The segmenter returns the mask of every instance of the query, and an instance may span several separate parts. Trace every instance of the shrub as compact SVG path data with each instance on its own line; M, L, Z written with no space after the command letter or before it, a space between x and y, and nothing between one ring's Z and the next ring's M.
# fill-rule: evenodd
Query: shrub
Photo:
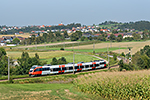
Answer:
M60 48L60 50L64 50L64 48Z

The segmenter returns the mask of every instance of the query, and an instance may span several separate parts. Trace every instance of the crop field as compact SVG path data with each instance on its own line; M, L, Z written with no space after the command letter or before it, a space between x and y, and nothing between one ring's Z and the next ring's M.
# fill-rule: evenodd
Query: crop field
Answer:
M74 81L74 85L81 91L87 93L98 95L108 99L113 99L119 100L117 99L130 100L136 100L145 99L149 100L150 98L150 70L140 70L142 71L117 72L108 72L94 73L87 75L81 76L83 77L79 77Z
M80 92L79 92L74 88L72 84L68 83L69 84L60 84L56 83L54 84L1 84L0 87L0 99L3 100L34 100L65 100L83 100L94 100L99 99L104 100L100 97L98 97L90 95Z
M39 55L40 59L46 59L56 57L60 57L68 55L73 54L72 52L60 51L49 51L47 52L29 52L28 53L30 57L34 57L35 55L35 53L37 53ZM21 57L22 52L20 51L7 51L7 54L8 56L13 58L16 59L20 57Z
M119 46L120 48L125 47L125 48L130 47L132 47L131 51L132 50L131 54L132 53L133 54L140 50L141 49L146 45L149 45L150 44L150 40L147 41L143 41L131 42L114 42L110 43L109 41L109 43L107 42L95 44L95 49L106 48L107 48L107 44L108 45L110 50L111 47L115 47L118 48L118 50L115 50L113 51L119 53ZM82 49L89 49L93 48L93 44L89 45L87 45L81 46L77 47L79 46L74 47L74 49L79 49L77 48ZM121 48L120 53L123 52L127 53L128 49L122 49ZM68 47L65 49L72 49L72 47Z
M27 33L26 34L18 35L14 35L18 37L19 36L24 37L22 38L27 38L31 35ZM15 36L13 35L0 35L0 39L1 38L4 36Z

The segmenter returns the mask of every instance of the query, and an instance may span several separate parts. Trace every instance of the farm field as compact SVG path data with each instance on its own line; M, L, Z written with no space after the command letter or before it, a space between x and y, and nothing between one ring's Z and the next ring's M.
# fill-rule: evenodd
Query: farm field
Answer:
M20 36L24 38L27 38L31 35L28 33L20 35L0 35L0 39L1 38L4 36L18 36L16 37Z
M40 59L46 59L56 57L60 57L68 55L73 54L72 52L60 51L49 51L47 52L29 52L28 53L30 57L34 57L35 55L35 53L37 53L39 55ZM7 54L8 56L13 58L16 59L20 57L21 57L22 52L20 51L7 51Z
M149 100L150 98L150 70L143 70L139 71L135 71L119 72L104 72L86 75L79 77L74 81L74 85L81 91L87 93L98 95L108 99L112 99L119 100L117 99L132 100L130 99L135 100L145 99Z
M107 44L108 45L110 49L110 47L114 47L118 48L118 50L115 50L113 51L119 53L119 45L120 47L120 48L125 47L125 48L130 47L132 47L132 52L131 53L133 54L140 50L141 49L146 45L149 45L150 44L150 40L146 41L139 42L138 41L136 42L115 42L109 43L107 42L95 44L95 49L106 48L107 48ZM79 46L79 49L86 49L93 48L93 44L91 45L89 45ZM125 53L129 50L125 49L121 49L120 52L121 54L121 52L125 52ZM72 49L72 47L68 47L65 49ZM78 46L77 46L75 47L74 48L74 49L78 49Z
M92 53L93 52L93 48L85 49L80 49L80 46L79 49L74 49L75 52L91 52ZM38 50L60 50L61 47L57 48L41 47L37 47ZM107 48L101 48L99 49L95 49L95 53L102 52L106 52L107 50ZM112 51L117 50L119 49L119 47L113 47L108 49L110 50L108 51ZM65 48L65 51L72 51L73 49L72 47L71 49ZM128 49L125 47L121 47L120 46L120 50L123 49ZM30 48L30 50L34 50L37 48L33 47L35 48ZM63 47L62 46L62 48L63 48Z
M40 83L42 84L0 84L0 91L1 91L0 95L0 99L3 100L9 100L7 99L16 100L21 100L19 99L26 100L34 100L32 99L41 100L56 100L54 99L61 100L71 100L69 99L76 100L94 100L98 99L103 100L101 97L99 97L87 94L80 92L76 91L78 90L74 88L72 84L68 83L69 84L61 84L57 83L53 84L44 84Z
M28 52L30 57L34 57L35 55L35 53L38 53L39 56L41 61L49 61L46 63L50 63L51 62L53 57L56 57L58 59L62 57L65 57L68 63L69 62L73 62L73 52L67 51L47 51L49 52ZM90 55L77 53L75 55L75 63L82 61L87 62L91 61L92 60L97 60L99 59ZM21 57L22 52L18 51L19 52L15 51L8 51L7 54L8 56L13 58L16 59Z

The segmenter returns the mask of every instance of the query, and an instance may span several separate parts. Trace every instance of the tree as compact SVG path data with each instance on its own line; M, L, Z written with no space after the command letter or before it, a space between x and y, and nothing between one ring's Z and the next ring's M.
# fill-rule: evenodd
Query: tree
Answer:
M89 40L92 40L92 36L91 37L90 35Z
M39 56L36 52L35 54L35 58L38 59L39 59Z
M59 59L58 60L58 64L66 64L67 62L65 58L63 57Z
M17 44L21 42L20 41L18 38L14 38L13 41L13 43Z
M122 70L124 65L123 60L120 60L118 64L120 69L121 70Z
M70 39L71 37L71 41L76 41L80 38L79 37L77 33L73 33L72 35L71 33Z
M83 35L81 38L81 41L84 41L85 39L85 37Z
M42 61L41 63L39 59L38 60L39 57L37 53L36 52L35 57L30 58L28 53L27 52L23 52L20 59L19 57L17 60L17 61L19 65L16 66L16 74L21 75L28 74L30 68L34 65L41 65Z
M51 64L53 65L57 65L57 63L58 63L56 58L54 57L52 60Z
M69 37L67 31L65 29L64 33L64 37L67 38Z
M111 34L109 38L111 41L116 39L115 35L113 34Z
M116 62L117 58L117 55L115 54L113 54L113 58Z

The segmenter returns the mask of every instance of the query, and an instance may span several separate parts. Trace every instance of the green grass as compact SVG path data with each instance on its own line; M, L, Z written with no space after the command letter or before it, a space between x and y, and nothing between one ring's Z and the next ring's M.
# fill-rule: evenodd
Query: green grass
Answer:
M90 55L82 54L77 54L79 53L75 54L75 63L83 61L85 62L89 62L93 60L99 60L99 59L94 57ZM73 62L73 54L70 54L70 55L62 56L65 57L67 61L68 62ZM48 59L41 59L41 61L47 61L48 65L49 64L52 62L52 58ZM60 57L56 57L57 59L57 60L62 57L61 55Z
M75 52L93 52L93 48L91 49L74 49ZM36 48L40 50L40 49L44 50L42 49L47 50L60 50L61 47L57 48L51 48L45 47L47 48L41 47ZM100 49L95 49L96 54L97 53L99 52L103 52L107 51L107 48L104 48ZM118 50L120 48L116 47L111 47L113 48L109 48L109 52L110 51ZM65 49L65 51L73 51L73 49ZM126 47L121 47L120 49L126 49Z
M61 100L67 100L72 99L77 100L81 99L79 100L88 100L86 99L93 100L101 100L99 99L103 100L104 99L98 96L86 94L81 92L77 91L78 90L74 88L72 84L10 84L4 85L6 84L1 84L0 87L0 91L1 91L0 95L0 99L5 99L18 100L22 99L29 100L33 99L40 100L46 99L45 100L49 99L50 100L56 100L54 99Z
M30 76L28 74L26 75L11 75L11 78L14 78L12 79L17 78L22 78ZM0 76L0 80L8 79L8 76Z
M93 50L94 49L74 49L74 51L79 52L91 52L92 54ZM103 48L101 49L95 49L95 53L102 52L106 52L107 50L107 48ZM110 51L118 50L120 48L116 47L111 47L113 48L109 48L109 52ZM65 51L72 51L72 49L65 49ZM126 49L125 47L121 47L120 49Z

